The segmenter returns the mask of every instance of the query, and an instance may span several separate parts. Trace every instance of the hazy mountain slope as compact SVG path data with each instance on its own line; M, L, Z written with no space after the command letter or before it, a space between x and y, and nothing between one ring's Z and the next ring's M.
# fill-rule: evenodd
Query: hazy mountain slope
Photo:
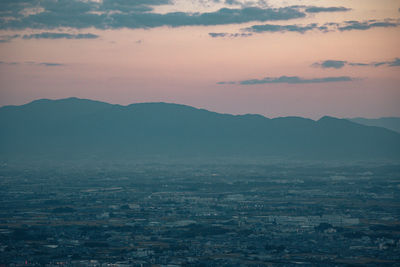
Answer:
M351 118L349 119L350 121L369 126L374 126L383 127L397 132L400 133L400 118L396 117L383 117L381 118L374 119L360 118Z
M325 117L317 121L296 117L269 119L259 115L244 115L238 116L217 113L182 105L161 103L146 103L123 106L73 98L58 100L40 100L21 106L0 107L0 158L50 158L59 159L104 158L116 159L149 156L185 157L190 156L208 157L215 156L239 156L254 157L273 156L299 158L331 158L335 159L388 158L400 158L400 134L382 128L365 126L342 119Z

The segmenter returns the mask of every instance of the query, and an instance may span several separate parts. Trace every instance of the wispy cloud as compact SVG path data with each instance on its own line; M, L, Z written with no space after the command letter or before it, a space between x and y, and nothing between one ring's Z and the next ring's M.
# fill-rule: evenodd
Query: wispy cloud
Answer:
M0 65L23 65L38 66L53 67L66 66L66 65L62 63L48 62L37 62L33 61L17 62L10 62L0 61Z
M250 6L267 7L268 5L268 4L266 0L257 0L251 1L245 0L247 1L231 0L210 0L213 1L215 3L223 3L226 5L231 6L229 5L235 6L239 6L246 7ZM201 0L199 1L203 1L205 0Z
M43 32L41 33L25 35L24 34L23 39L95 39L99 37L98 35L92 34L90 33L78 34L60 33L50 32Z
M325 26L318 26L318 24L314 23L313 24L303 25L276 25L270 24L258 25L254 25L248 28L244 29L244 31L257 33L266 32L293 32L304 33L308 31L315 30L326 31L329 29Z
M242 3L236 0L225 0L225 4L230 5L242 5Z
M45 66L48 67L52 67L63 66L66 64L57 63L47 62L43 62L41 63L37 63L37 65Z
M247 37L252 36L252 33L214 33L212 32L208 34L210 35L210 36L214 38L223 37L235 38L240 37Z
M289 25L265 24L258 25L254 25L250 27L242 29L242 32L251 32L255 33L272 32L270 33L279 32L283 33L286 32L295 32L303 34L310 31L329 32L342 31L361 30L368 30L374 28L385 28L396 27L400 26L400 19L385 19L387 20L380 21L372 20L360 22L361 21L346 21L342 23L330 23L320 24L314 23L306 25L293 24Z
M369 64L369 65L377 67L382 66L396 67L400 66L400 58L396 58L393 60L387 61L373 62Z
M331 12L343 12L352 10L350 8L342 7L319 7L313 6L311 7L307 7L305 10L306 12L311 13Z
M268 84L276 84L280 83L295 84L303 84L320 83L343 82L353 81L354 79L350 77L346 76L333 77L311 78L301 78L297 76L282 76L280 77L265 77L261 79L254 79L244 80L236 82L231 81L227 82L219 82L216 84L236 84L245 85Z
M5 43L9 42L14 39L17 38L21 37L20 36L19 34L14 34L16 35L1 35L0 38L0 43Z
M399 20L395 21L385 20L387 21L379 21L371 20L369 21L360 22L358 21L347 21L343 24L342 25L338 25L337 28L339 31L360 30L367 30L373 28L383 28L394 27L398 27L400 24Z
M372 62L368 63L351 62L339 60L327 60L313 63L312 66L314 67L318 67L326 69L327 68L333 68L338 69L342 68L346 66L369 66L376 67L383 66L396 67L400 66L400 58L395 58L395 59L387 61Z
M317 67L324 68L333 68L338 69L342 68L349 63L347 61L335 60L324 60L326 61L317 62L312 64L312 66Z
M392 61L386 62L385 62L388 66L393 67L395 67L400 66L400 58L397 58Z
M99 38L99 36L94 34L88 33L70 34L70 33L48 32L40 32L42 33L28 34L22 35L18 34L12 35L1 35L0 38L0 43L6 43L18 38L27 39L94 39Z
M236 84L236 82L232 81L220 81L222 82L217 82L218 85L231 84Z
M17 62L10 62L0 61L0 65L18 65L21 63Z

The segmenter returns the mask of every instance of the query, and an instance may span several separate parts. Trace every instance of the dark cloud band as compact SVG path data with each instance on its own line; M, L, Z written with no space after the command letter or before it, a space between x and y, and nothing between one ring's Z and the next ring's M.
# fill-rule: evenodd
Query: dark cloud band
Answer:
M22 35L18 34L12 35L4 35L0 36L0 43L6 43L18 38L29 39L95 39L99 38L99 36L94 34L89 33L71 34L67 33L47 32L43 32L41 33L30 34Z
M400 26L400 20L392 19L387 19L383 21L370 20L362 22L356 21L346 21L342 23L326 23L321 25L316 23L305 25L291 24L293 25L281 25L271 24L255 25L241 30L247 32L259 33L268 32L290 32L305 33L309 31L331 32L338 31L364 30L368 30L374 28L385 28L396 27Z
M248 28L244 29L244 31L259 33L264 32L293 32L304 33L308 31L315 30L325 31L329 29L325 26L318 26L318 24L311 24L303 26L301 25L281 25L266 24L262 25L254 25Z
M306 12L311 13L331 12L339 12L350 11L351 9L344 7L318 7L312 6L314 7L307 7L305 10Z
M237 82L219 82L216 84L235 84L246 85L269 84L277 84L281 83L292 84L305 84L320 83L343 82L353 81L354 79L350 77L346 76L333 77L313 78L309 79L305 78L301 78L297 76L282 76L280 77L266 77L262 79L255 79L245 80Z
M394 59L389 61L385 61L366 63L350 62L346 61L334 60L327 60L319 62L313 63L312 66L326 69L327 68L333 68L338 69L342 68L346 66L367 66L378 67L383 66L396 67L400 66L400 58L396 58Z
M233 38L242 37L247 37L252 36L252 33L215 33L211 32L210 34L209 32L209 36L214 37L212 38L225 37Z
M10 65L8 66L15 65L24 65L37 66L54 67L65 66L65 64L52 62L37 62L33 61L19 62L8 62L0 61L0 65Z
M153 6L172 4L171 0L137 0L133 1L123 0L104 0L100 2L76 0L1 0L0 5L0 29L12 29L16 30L29 28L40 29L53 29L62 27L79 28L77 29L93 27L100 29L131 28L150 28L164 26L178 27L182 26L239 24L254 21L266 21L287 20L306 17L307 13L348 11L346 7L331 7L327 8L317 7L291 6L280 8L273 8L265 6L252 6L242 5L238 8L222 8L214 12L198 13L176 12L162 14L153 12Z
M23 39L95 39L99 37L98 35L93 34L89 33L81 34L77 34L59 33L47 32L43 32L41 33L26 35L23 36Z
M5 43L9 42L14 39L18 38L21 36L18 34L14 34L16 35L4 35L0 36L0 43Z

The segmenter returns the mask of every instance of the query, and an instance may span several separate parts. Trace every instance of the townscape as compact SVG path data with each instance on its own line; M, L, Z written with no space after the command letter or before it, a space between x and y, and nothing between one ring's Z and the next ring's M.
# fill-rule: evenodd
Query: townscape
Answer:
M122 166L103 164L90 168L60 166L56 168L21 167L3 163L0 169L0 266L227 266L293 266L299 264L333 266L363 266L400 265L400 166L393 164L369 164L324 166L317 164L197 164L127 164Z

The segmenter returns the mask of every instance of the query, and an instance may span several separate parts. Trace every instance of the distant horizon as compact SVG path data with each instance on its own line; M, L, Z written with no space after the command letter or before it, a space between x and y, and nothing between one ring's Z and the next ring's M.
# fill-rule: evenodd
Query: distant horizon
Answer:
M248 113L234 113L217 111L203 107L191 105L183 103L172 102L162 101L155 101L135 102L127 103L129 104L114 103L103 100L87 98L83 98L74 96L68 96L70 97L56 98L39 98L26 102L22 104L10 104L0 105L0 108L11 106L21 106L29 104L36 101L45 100L56 101L60 100L73 99L86 100L105 103L113 105L126 106L137 104L161 103L179 105L191 107L198 109L203 109L208 111L217 113L221 114L238 115L259 115L269 119L281 118L290 117L297 117L309 119L317 121L324 117L332 117L342 119L366 119L370 120L389 119L393 118L394 119L400 118L400 115L396 116L368 117L359 116L353 117L341 117L330 115L331 114L322 115L319 117L314 118L296 115L290 115L270 117L264 114L246 112Z

